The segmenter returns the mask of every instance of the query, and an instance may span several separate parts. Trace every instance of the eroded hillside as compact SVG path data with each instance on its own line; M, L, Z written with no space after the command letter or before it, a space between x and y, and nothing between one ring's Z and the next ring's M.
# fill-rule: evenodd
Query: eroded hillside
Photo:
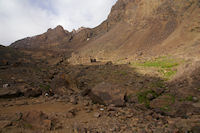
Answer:
M200 42L200 0L119 0L112 8L111 12L107 19L100 25L92 29L83 27L75 31L69 32L64 30L62 26L58 26L40 35L23 39L15 42L9 47L0 46L0 132L24 132L28 133L36 132L69 133L73 132L78 133L108 132L145 133L199 133L200 129L200 86L199 82L200 76L199 50Z

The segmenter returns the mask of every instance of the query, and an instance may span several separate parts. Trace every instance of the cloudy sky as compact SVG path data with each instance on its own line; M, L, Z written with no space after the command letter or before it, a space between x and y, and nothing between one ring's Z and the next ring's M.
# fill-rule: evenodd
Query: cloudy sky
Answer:
M28 36L32 36L46 32L47 29L56 27L57 25L61 25L67 30L71 31L72 29L76 29L82 26L87 27L94 27L100 24L104 20L106 19L110 11L112 6L118 0L0 0L0 44L7 45L17 40Z

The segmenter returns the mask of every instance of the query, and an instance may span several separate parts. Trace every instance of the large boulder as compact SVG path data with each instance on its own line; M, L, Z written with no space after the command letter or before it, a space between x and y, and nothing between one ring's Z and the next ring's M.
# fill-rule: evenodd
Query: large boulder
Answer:
M52 80L51 85L52 90L53 88L53 93L55 94L62 95L67 94L69 89L70 89L70 85L68 76L66 74L62 73L61 73L57 75L56 75L54 79Z
M1 89L0 90L0 98L13 98L18 97L23 95L21 91L17 89L3 88Z
M103 82L98 84L92 89L91 90L89 94L90 99L91 98L94 103L97 103L105 105L106 105L123 106L125 102L124 98L125 96L125 92L124 88L121 87L117 85L110 84L110 83Z
M56 119L51 118L46 114L41 111L36 111L32 110L34 111L29 111L22 113L21 120L18 122L20 122L22 127L26 128L37 129L44 129L49 130L56 129L59 124L56 120Z
M37 89L31 88L29 89L28 89L24 92L24 96L27 97L40 97L38 96L42 95L42 90L41 89Z

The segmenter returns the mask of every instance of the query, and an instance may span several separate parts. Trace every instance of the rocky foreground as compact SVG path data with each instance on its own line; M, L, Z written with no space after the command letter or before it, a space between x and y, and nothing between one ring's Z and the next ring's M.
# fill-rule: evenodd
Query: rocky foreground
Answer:
M112 9L108 19L98 26L94 28L80 28L79 30L70 32L59 26L53 29L49 29L43 34L32 37L28 37L17 41L13 43L8 47L0 46L0 133L44 133L48 132L57 133L107 133L111 132L132 133L200 133L200 63L199 59L200 33L200 0L118 0Z
M97 62L81 65L70 65L66 60L60 61L59 59L55 65L51 65L43 60L36 60L28 55L20 55L12 57L19 60L15 59L4 60L0 67L0 120L0 131L3 133L11 132L18 133L24 132L28 133L49 132L61 133L72 132L88 133L99 132L99 133L108 132L163 133L183 133L188 132L195 133L199 133L200 129L200 91L198 88L198 73L197 71L190 81L196 82L196 87L188 84L188 78L182 81L170 82L161 78L148 75L143 75L137 72L136 68L131 67L130 64L118 65L111 62ZM13 49L9 57L16 52ZM8 49L2 46L3 52Z

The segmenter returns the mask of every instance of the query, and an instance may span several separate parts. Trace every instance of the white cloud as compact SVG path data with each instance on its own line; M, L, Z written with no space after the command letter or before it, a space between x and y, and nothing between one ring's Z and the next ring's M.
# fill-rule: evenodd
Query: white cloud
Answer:
M106 19L109 13L112 6L117 0L0 0L0 44L8 45L13 42L19 39L29 36L40 34L44 32L49 28L53 28L58 25L62 25L66 29L70 31L75 28L76 29L82 26L87 27L94 27L100 24L104 20Z

